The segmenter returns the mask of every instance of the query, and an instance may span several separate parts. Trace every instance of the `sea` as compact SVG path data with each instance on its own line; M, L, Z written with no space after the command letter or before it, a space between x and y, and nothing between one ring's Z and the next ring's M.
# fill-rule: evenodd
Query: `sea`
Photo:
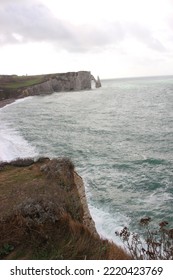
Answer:
M89 208L96 225L97 230L102 237L116 242L120 241L115 232L126 226L133 232L142 234L142 230L139 224L140 219L144 217L151 217L151 221L156 225L165 219L173 227L173 76L164 76L162 77L149 77L102 80L102 88L76 92L62 92L49 95L29 97L19 100L0 109L0 161L10 161L17 158L47 156L51 158L64 157L70 158L73 162L77 171L84 181Z

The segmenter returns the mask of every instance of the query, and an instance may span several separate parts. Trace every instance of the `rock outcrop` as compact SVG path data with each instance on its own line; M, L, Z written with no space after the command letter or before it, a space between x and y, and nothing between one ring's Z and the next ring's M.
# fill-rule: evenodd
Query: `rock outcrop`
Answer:
M102 87L101 86L101 82L99 76L97 78L96 84L96 88Z
M96 236L98 236L98 234L95 227L95 223L92 218L89 210L87 201L86 197L84 184L82 179L75 171L74 174L74 181L77 187L80 199L83 206L83 212L84 210L83 219L83 223L90 231L90 232Z
M101 87L101 82L98 76L97 81L92 74L88 71L80 71L76 72L59 73L40 75L28 76L6 75L0 75L0 102L9 99L14 99L23 98L28 96L39 95L44 95L54 93L52 92L73 91L90 90L92 81L94 81L96 88Z
M48 78L48 80L39 84L38 84L28 87L21 92L21 96L23 97L27 96L45 94L50 94L54 92L69 91L70 91L91 90L91 76L90 72L86 71L80 71L78 72L70 72L66 73L56 74L52 77Z
M97 88L101 87L101 82L99 76L97 77L97 81L93 75L91 75L91 80L93 80L95 84L96 89Z

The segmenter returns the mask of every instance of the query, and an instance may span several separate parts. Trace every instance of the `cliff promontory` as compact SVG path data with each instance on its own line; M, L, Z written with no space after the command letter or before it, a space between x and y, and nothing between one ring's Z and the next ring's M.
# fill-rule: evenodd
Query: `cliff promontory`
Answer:
M96 230L87 205L84 186L81 177L76 173L72 162L66 158L55 159L41 158L35 161L32 159L19 159L9 163L0 163L0 259L129 259L129 256L120 248L114 244L100 238Z
M27 89L22 90L21 95L23 97L32 95L49 94L54 92L67 91L76 91L85 90L91 89L91 76L90 72L84 71L81 71L77 72L71 72L59 74L53 75L55 76L50 77L44 82L25 88Z
M21 98L34 95L50 94L54 92L69 91L91 90L91 81L94 81L96 88L101 86L100 80L97 81L89 71L79 71L77 72L73 72L49 74L45 75L28 76L6 75L0 75L0 101L5 99L12 99Z

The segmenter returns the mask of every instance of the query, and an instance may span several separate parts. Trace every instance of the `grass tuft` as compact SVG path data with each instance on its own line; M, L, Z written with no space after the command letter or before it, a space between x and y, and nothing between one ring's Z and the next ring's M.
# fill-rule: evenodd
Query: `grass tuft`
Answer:
M70 159L64 158L50 160L47 158L42 158L34 163L32 159L18 159L10 163L0 163L0 182L0 256L1 259L130 259L129 255L125 253L123 249L106 240L102 240L99 236L92 233L87 226L83 224L83 217L84 211L74 179L74 166Z

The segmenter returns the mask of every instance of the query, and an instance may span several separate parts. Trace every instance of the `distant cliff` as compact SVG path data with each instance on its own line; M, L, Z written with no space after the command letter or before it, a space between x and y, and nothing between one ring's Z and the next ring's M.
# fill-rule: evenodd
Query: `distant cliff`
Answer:
M96 88L101 86L100 80L96 80L93 76L89 71L80 71L78 72L56 73L55 74L39 75L33 76L1 75L0 78L0 100L12 98L22 98L27 96L47 94L50 94L54 92L69 91L91 90L91 81L94 80Z
M39 84L28 87L21 92L21 96L28 96L32 95L49 94L54 92L67 91L74 91L87 90L91 89L91 76L90 72L85 71L82 71L78 72L71 72L59 74L56 74L55 76L48 78L48 80Z
M99 76L97 77L97 81L93 75L91 75L91 81L92 79L95 83L95 87L97 88L101 87L101 82Z

